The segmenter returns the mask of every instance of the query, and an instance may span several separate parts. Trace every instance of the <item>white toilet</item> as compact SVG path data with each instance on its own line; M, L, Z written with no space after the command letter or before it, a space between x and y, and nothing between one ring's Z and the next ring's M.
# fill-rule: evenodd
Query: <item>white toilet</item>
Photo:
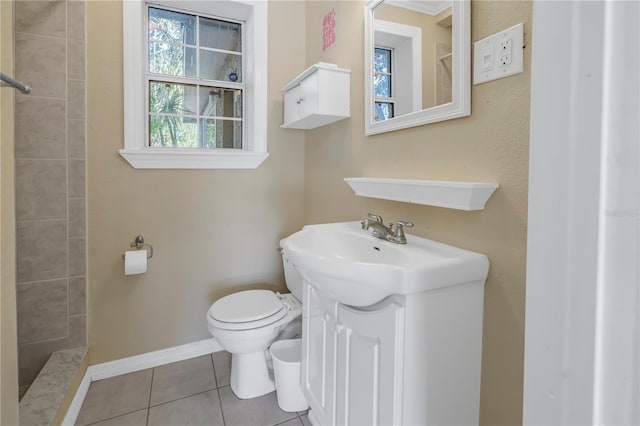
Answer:
M275 340L290 338L301 332L302 298L302 278L294 269L283 254L283 260L286 284L291 293L281 294L266 290L255 290L241 291L224 297L213 303L207 313L208 329L222 347L232 354L230 385L233 391L239 398L245 399L257 397L275 391L274 379L270 376L267 360L268 348Z

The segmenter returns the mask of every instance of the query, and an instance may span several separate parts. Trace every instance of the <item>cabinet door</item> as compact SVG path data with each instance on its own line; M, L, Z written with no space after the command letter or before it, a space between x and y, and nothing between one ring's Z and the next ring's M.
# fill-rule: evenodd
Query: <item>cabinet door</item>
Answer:
M297 121L300 117L299 108L299 103L301 96L301 86L299 85L285 92L284 109L284 122L285 124Z
M337 306L335 302L325 297L312 286L305 282L303 292L302 374L302 380L303 390L314 416L321 425L335 425L335 361L337 336L335 319Z
M338 329L336 379L336 425L392 425L401 424L402 378L403 331L404 307L390 301L381 308L371 311L338 305Z
M320 96L327 96L327 93L318 93L320 92L318 72L314 72L303 80L300 85L300 95L299 100L301 101L297 104L299 107L298 112L299 118L303 118L313 114L318 114L318 100ZM328 90L328 88L324 88L324 90Z

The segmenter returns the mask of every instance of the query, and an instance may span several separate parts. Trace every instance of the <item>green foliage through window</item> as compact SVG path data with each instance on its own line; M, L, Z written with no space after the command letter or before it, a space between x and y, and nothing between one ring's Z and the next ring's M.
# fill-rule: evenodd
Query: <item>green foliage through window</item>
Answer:
M148 67L149 147L195 148L242 148L242 134L243 104L241 24L212 19L179 12L148 7Z

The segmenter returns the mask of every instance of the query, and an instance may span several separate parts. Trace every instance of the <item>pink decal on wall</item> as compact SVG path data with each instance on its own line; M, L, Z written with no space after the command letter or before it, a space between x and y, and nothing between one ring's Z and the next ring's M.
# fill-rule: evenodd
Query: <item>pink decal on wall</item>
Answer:
M336 12L334 7L323 17L323 33L322 50L324 51L334 44L336 40Z

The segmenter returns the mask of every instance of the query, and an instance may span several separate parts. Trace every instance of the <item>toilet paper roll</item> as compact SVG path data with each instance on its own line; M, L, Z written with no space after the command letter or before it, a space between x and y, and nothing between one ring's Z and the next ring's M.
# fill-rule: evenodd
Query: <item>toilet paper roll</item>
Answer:
M125 263L125 275L141 274L147 272L147 250L136 250L132 251L126 251L124 263Z

